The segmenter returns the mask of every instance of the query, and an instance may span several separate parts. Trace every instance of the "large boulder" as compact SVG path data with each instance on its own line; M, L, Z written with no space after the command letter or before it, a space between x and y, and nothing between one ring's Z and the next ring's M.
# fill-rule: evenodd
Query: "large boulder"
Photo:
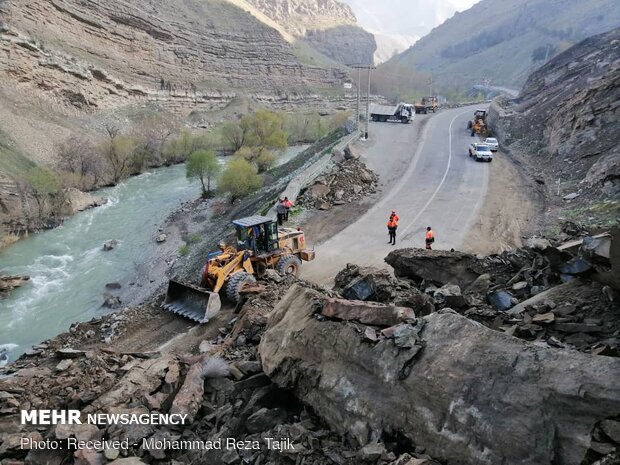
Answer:
M348 264L345 268L338 273L335 279L335 285L334 289L342 294L345 298L353 300L369 300L386 303L394 300L404 283L400 282L393 277L388 270L371 267L362 267L352 264ZM413 292L412 288L407 287L407 294Z
M473 255L464 253L439 250L414 249L403 249L392 251L384 260L393 267L396 276L409 278L419 281L423 280L433 282L442 285L450 283L458 285L462 288L466 288L476 280L484 271L484 264Z
M348 432L362 444L373 442L385 432L402 435L414 443L426 446L426 452L449 463L505 464L544 463L580 464L591 444L591 434L597 422L620 413L620 360L611 357L595 356L568 350L543 347L489 329L447 309L420 319L417 325L425 348L396 346L394 338L382 338L370 344L358 322L326 320L315 317L327 299L317 291L295 284L273 311L259 348L264 371L279 386L292 390L333 428L343 433Z

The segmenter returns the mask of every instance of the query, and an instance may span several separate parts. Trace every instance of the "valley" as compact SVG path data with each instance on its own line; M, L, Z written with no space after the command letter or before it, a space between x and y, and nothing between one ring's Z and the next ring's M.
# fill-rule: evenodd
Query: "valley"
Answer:
M0 9L0 465L436 465L503 464L613 465L620 459L620 191L618 142L620 19L612 2L541 1L390 1L378 6L362 0L188 0L156 1L3 0ZM398 37L403 50L386 58L385 41ZM84 422L55 421L68 413ZM35 422L39 412L54 420Z

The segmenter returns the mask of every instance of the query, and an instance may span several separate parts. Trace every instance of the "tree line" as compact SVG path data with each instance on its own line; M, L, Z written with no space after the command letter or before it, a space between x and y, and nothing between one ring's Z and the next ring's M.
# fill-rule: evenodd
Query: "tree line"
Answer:
M317 113L297 114L283 114L259 109L254 113L242 116L237 120L226 123L209 132L193 133L165 115L150 115L139 120L127 131L115 124L104 124L101 136L95 139L79 135L71 136L56 147L59 162L54 169L39 167L32 168L26 175L26 184L38 204L40 217L47 215L60 216L65 200L66 189L71 187L86 191L105 186L115 185L130 176L142 173L148 168L186 162L187 177L200 181L204 197L211 197L216 182L220 191L230 195L231 202L250 194L262 186L262 174L276 163L278 155L289 143L312 142L319 139L336 127L341 126L346 122L347 114L342 112L326 117ZM224 167L215 154L220 151L233 154Z

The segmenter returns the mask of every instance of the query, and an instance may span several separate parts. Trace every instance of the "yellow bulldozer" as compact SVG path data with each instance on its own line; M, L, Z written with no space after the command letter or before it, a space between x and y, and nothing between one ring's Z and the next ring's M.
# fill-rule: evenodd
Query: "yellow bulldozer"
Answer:
M274 269L283 274L299 274L302 261L312 261L315 257L315 252L307 247L304 232L294 228L281 228L270 218L262 216L252 216L232 221L236 231L236 247L221 243L219 251L208 254L201 278L200 286L182 283L175 280L170 280L163 308L204 324L221 310L220 291L231 303L238 303L243 285L254 282L269 269Z
M485 137L489 134L487 123L487 111L482 109L477 109L474 113L473 119L468 121L467 127L471 132L471 137L477 134L483 136L481 137Z

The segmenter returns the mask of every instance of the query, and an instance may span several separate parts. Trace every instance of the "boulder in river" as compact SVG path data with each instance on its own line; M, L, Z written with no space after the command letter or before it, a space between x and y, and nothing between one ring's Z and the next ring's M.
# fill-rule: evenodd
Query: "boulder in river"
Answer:
M103 245L103 250L106 251L110 251L114 249L115 249L118 244L118 241L114 239L106 241Z

